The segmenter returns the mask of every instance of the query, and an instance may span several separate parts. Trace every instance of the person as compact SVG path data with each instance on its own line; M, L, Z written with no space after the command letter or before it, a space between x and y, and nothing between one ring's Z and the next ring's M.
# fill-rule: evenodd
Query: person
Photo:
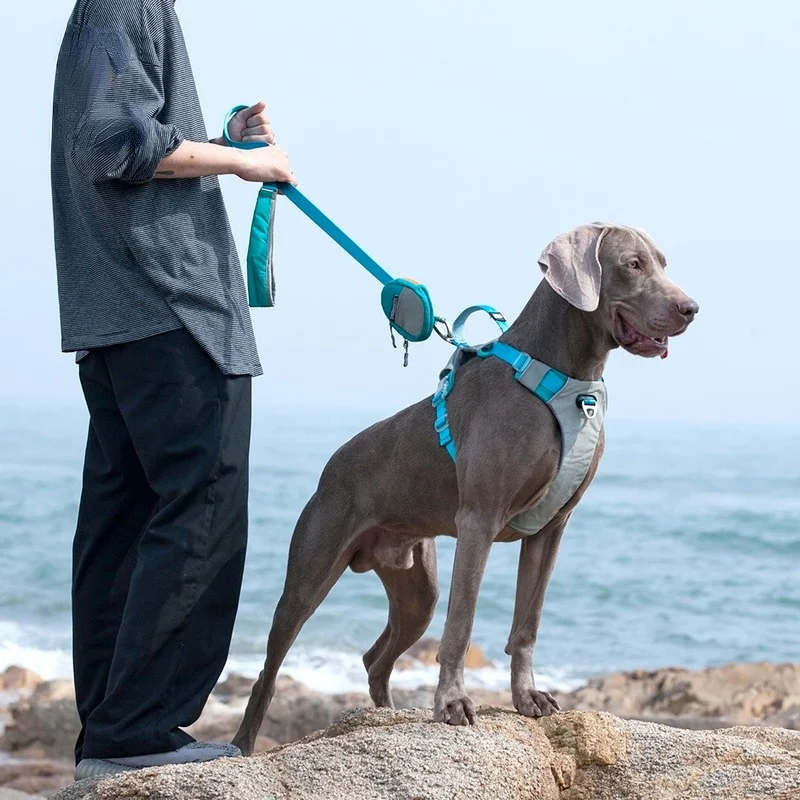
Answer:
M242 273L216 175L231 174L255 182L295 182L286 153L278 147L263 102L237 114L229 129L234 140L266 142L272 146L246 150L227 147L222 137L208 141L186 48L172 0L78 0L70 17L56 66L53 111L51 169L55 250L63 352L74 352L90 420L73 553L72 598L74 679L81 730L75 749L75 779L162 764L198 761L239 754L231 745L197 742L182 729L197 719L226 662L240 593L247 534L248 467L252 378L262 373L250 319Z

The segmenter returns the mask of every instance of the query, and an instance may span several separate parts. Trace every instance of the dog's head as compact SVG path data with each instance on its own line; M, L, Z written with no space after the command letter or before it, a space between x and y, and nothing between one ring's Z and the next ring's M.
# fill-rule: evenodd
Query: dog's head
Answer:
M591 313L596 323L616 345L631 353L646 357L667 356L668 338L684 332L698 311L698 305L665 275L666 259L647 234L638 229L600 223L581 226L557 237L545 249L538 260L545 278L554 291L578 309Z

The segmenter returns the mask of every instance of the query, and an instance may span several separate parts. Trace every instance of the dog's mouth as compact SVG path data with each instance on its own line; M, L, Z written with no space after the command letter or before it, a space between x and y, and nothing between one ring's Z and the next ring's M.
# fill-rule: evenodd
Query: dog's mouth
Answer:
M665 359L668 354L668 337L649 337L635 328L621 313L617 312L615 316L614 327L614 337L619 345L632 354L650 358L658 356Z

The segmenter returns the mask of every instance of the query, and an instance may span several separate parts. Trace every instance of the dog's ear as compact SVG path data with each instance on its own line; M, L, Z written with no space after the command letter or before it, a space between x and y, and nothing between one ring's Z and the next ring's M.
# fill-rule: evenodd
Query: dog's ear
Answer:
M599 248L608 227L599 223L583 225L559 236L550 243L541 254L538 261L546 279L554 291L574 306L583 311L593 311L598 307L601 283L602 271L599 259Z

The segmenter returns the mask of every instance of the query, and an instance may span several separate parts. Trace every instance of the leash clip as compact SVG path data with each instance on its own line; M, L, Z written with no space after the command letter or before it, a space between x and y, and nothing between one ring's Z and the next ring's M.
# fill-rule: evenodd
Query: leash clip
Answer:
M433 330L443 341L454 345L454 339L452 330L447 320L443 317L435 316Z
M586 419L591 420L596 418L598 409L597 401L595 397L591 395L579 395L576 399L576 404L582 411Z

